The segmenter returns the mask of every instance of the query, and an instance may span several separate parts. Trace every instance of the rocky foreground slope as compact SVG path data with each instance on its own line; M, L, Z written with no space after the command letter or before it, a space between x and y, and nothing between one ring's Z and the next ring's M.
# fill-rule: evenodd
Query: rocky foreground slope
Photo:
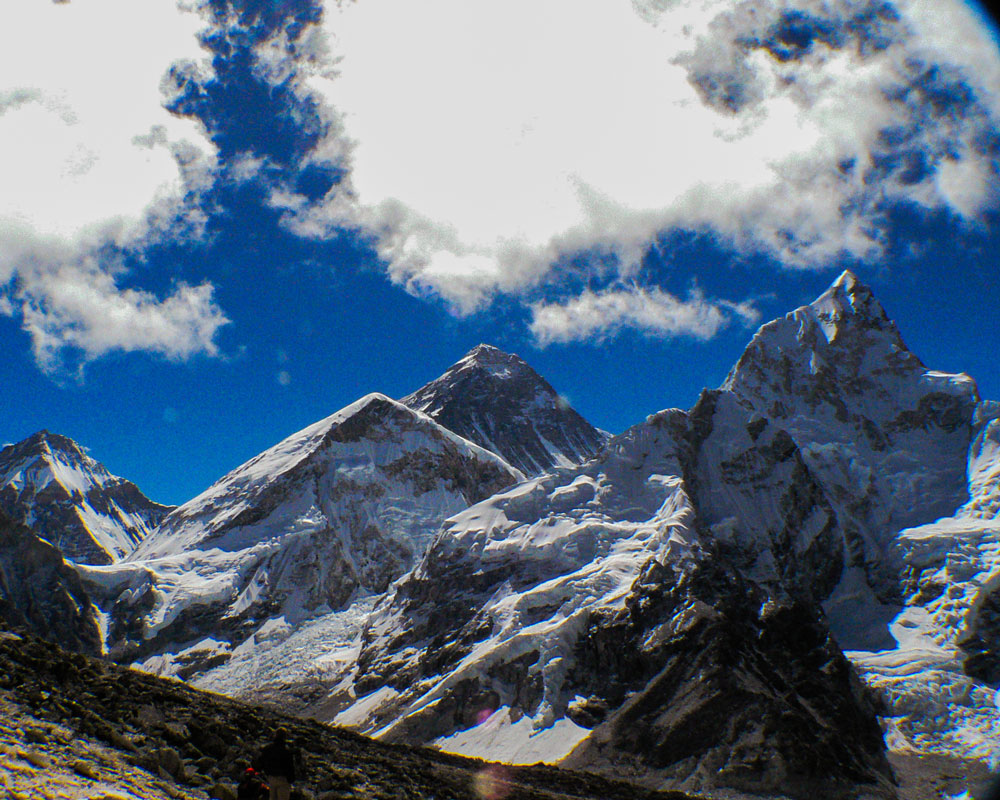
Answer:
M657 793L587 774L547 767L512 768L416 748L384 744L341 730L189 688L183 684L64 651L29 634L0 630L0 792L7 798L64 798L99 800L234 800L237 778L281 725L301 752L304 777L297 785L299 797L326 800L423 800L427 798L537 800L691 800L680 793Z

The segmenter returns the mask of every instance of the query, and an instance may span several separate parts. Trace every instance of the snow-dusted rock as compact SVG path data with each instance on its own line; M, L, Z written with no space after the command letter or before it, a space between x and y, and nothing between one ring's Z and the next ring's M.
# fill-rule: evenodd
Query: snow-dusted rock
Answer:
M847 546L842 580L824 604L835 632L864 677L886 700L887 741L895 749L994 760L1000 725L994 691L1000 671L1000 403L980 402L975 384L968 376L940 373L926 368L905 346L898 331L867 287L847 272L814 303L762 328L724 385L791 435L835 512Z
M724 560L713 557L679 576L654 561L636 583L624 610L594 617L578 655L576 671L590 678L571 713L603 711L611 698L616 704L562 764L622 776L654 788L673 788L714 796L719 787L798 798L895 797L872 700L846 660L814 605L773 596L726 566Z
M522 358L482 343L472 350L440 377L403 399L401 403L428 414L445 427L499 455L527 475L534 475L556 467L581 463L594 455L609 436L588 423L540 376Z
M77 574L54 546L0 511L0 619L8 626L27 629L37 635L59 643L65 648L96 655L101 653L101 620Z
M897 531L950 515L968 499L967 461L978 397L975 383L967 375L942 373L927 369L905 345L897 328L868 288L847 271L813 303L761 327L723 386L792 437L837 515L839 525L849 545L844 583L826 605L837 633L845 647L867 647L892 640L874 628L858 630L857 614L869 613L877 603L900 603L899 563L894 546Z
M723 786L763 791L780 786L797 795L839 784L868 783L883 792L888 773L873 712L810 598L837 585L845 548L832 511L789 435L748 410L730 392L707 392L691 412L664 411L609 442L596 459L518 485L451 518L422 561L374 611L366 628L351 702L335 719L384 738L433 744L458 753L525 762L571 758L574 765L625 774L653 785L703 790Z
M110 645L116 658L139 659L152 671L194 677L215 669L227 674L219 680L234 693L253 688L269 668L263 655L294 635L313 636L322 619L326 648L345 638L360 623L358 610L416 563L444 518L514 482L521 475L497 456L453 434L426 416L381 395L373 394L286 439L230 473L200 495L174 510L123 564L85 570L85 577L99 590L111 615ZM253 664L237 676L229 662ZM294 683L296 675L284 675L281 680Z
M816 609L822 601L841 644L861 649L851 653L873 686L886 690L879 663L902 664L911 687L887 698L898 731L927 707L916 695L932 696L953 728L979 731L979 746L950 752L982 754L982 731L993 724L984 684L964 672L1000 670L1000 601L990 601L996 538L990 523L1000 475L996 405L980 403L972 379L930 371L911 353L870 290L846 272L817 301L761 328L721 389L704 393L691 412L665 411L610 442L592 461L521 484L450 519L421 564L379 602L368 623L355 679L336 720L388 738L434 743L459 752L524 761L559 760L576 748L573 758L695 787L705 774L724 773L730 786L818 785L838 775L879 782L885 765L871 745L872 715ZM742 729L717 725L705 740L695 735L698 717L664 711L687 696L700 714L731 694ZM714 563L739 591L680 592ZM824 744L825 766L816 768L816 735L804 733L809 717L851 752ZM707 646L725 631L734 662ZM796 640L788 624L769 627L777 620L797 619L804 638ZM921 528L958 510L963 522ZM930 639L904 636L920 619ZM642 608L663 606L673 596L670 613L645 615ZM798 724L784 702L810 709ZM766 640L781 643L765 653L758 644ZM645 577L660 572L652 591ZM796 686L782 696L773 686ZM758 598L754 610L739 598ZM772 619L762 607L781 609Z
M47 539L68 558L83 564L106 564L118 561L130 553L156 526L171 509L147 499L133 483L113 475L101 464L88 455L70 438L42 430L21 442L0 449L0 508Z
M963 510L968 515L991 520L1000 516L1000 402L992 401L985 401L977 408L973 429L973 440L969 450L968 477L968 488L969 500Z

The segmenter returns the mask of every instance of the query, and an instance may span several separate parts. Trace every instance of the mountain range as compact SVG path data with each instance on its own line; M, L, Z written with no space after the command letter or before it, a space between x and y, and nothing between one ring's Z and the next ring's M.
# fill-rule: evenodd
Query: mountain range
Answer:
M930 370L912 353L872 292L848 271L815 301L761 327L720 388L705 391L691 410L664 409L615 437L592 427L519 357L481 344L441 376L399 401L373 393L273 446L176 509L156 505L65 438L44 431L0 453L0 615L13 623L114 660L240 698L266 702L386 740L515 763L551 762L620 777L657 789L799 797L896 797L891 757L910 752L989 764L1000 714L992 699L1000 674L1000 403L981 400L971 377Z

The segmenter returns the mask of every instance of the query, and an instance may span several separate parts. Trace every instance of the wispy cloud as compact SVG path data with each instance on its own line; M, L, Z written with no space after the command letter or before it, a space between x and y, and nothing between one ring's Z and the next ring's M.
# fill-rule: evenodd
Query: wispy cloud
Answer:
M196 67L204 55L196 35L203 23L194 8L181 7L176 0L53 3L13 0L0 10L5 30L16 31L0 50L0 167L4 185L0 197L0 290L6 296L1 313L20 317L43 367L56 368L59 354L69 351L86 360L114 351L148 350L174 358L216 352L213 335L227 319L213 301L211 286L179 286L164 298L139 288L123 288L120 253L141 248L153 237L196 233L203 219L189 199L212 181L214 149L197 122L171 114L164 108L167 71L178 59Z
M215 334L228 320L213 300L213 288L207 284L195 286L179 284L163 299L143 290L120 287L105 266L87 258L74 263L64 263L21 276L21 283L31 288L18 291L19 307L24 329L31 335L35 357L43 368L54 370L61 366L60 357L66 348L72 348L89 361L113 351L144 351L159 354L174 360L186 359L196 354L216 355Z
M614 253L627 280L656 236L674 229L709 231L738 248L763 251L794 269L824 267L842 257L878 258L886 209L899 201L972 219L994 203L999 111L1000 61L996 44L969 5L959 0L708 0L704 2L521 0L494 2L379 0L342 4L327 1L324 34L303 46L299 90L324 106L331 127L312 159L342 164L348 172L339 190L314 203L280 186L272 200L288 212L288 224L304 236L324 237L351 226L372 238L393 279L416 292L434 292L465 314L481 307L499 292L523 294L553 278L552 266L568 255L597 250ZM597 309L614 315L613 293L533 309ZM653 317L665 308L661 294L632 292L628 303L650 302Z
M681 336L708 340L736 318L749 326L758 322L760 314L751 302L737 303L707 300L700 291L694 290L685 301L661 290L628 287L597 292L587 290L564 302L542 302L531 305L532 320L529 327L537 342L542 345L585 339L600 340L615 334L624 328L631 328L649 336L668 338Z

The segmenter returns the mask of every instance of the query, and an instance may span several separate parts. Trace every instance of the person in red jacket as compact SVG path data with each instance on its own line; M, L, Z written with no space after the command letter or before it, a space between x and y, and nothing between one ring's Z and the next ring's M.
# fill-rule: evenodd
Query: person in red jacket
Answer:
M262 750L254 765L267 776L270 793L270 800L289 800L291 785L296 779L295 763L296 759L294 750L287 743L288 735L286 729L280 728L275 733L274 740Z
M241 780L237 788L237 800L269 800L269 788L260 773L252 767L248 767L245 771Z

